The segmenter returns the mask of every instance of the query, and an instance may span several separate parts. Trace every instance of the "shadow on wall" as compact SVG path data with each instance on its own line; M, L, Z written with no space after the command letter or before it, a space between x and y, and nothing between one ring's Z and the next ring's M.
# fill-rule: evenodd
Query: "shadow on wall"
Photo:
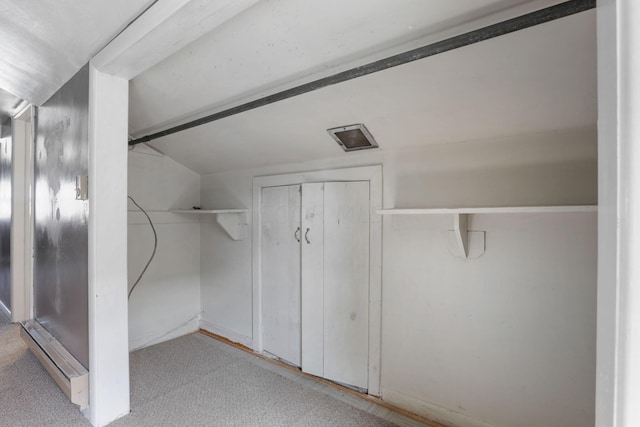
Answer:
M483 170L442 171L406 174L401 170L397 171L396 206L433 208L446 207L519 206L585 204L597 204L597 166L594 162L585 160L550 164L514 166L498 168L494 167Z

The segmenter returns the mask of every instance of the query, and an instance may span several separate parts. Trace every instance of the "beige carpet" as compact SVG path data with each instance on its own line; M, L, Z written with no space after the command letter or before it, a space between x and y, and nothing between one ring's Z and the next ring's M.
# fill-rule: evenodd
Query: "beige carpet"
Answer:
M201 334L193 334L131 353L131 414L111 424L115 426L358 426L423 425L416 421L294 373ZM70 403L20 339L18 326L9 324L3 316L0 320L0 426L89 426L87 422L74 405Z
M83 416L59 389L35 357L30 352L20 337L18 325L10 324L4 314L0 311L0 426L13 427L48 426L90 426Z

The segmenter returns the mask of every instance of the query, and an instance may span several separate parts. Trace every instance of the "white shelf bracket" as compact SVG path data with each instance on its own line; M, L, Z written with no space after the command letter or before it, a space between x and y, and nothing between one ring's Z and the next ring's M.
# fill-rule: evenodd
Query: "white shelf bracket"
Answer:
M485 252L485 231L468 231L468 214L454 213L454 219L453 230L449 232L450 234L449 242L450 250L453 255L464 259L471 258L478 258Z
M454 214L454 227L453 232L454 232L458 249L458 253L460 257L467 258L468 256L469 237L468 234L468 214Z
M228 213L216 213L216 221L224 230L232 240L236 241L245 240L247 233L247 212L230 212Z

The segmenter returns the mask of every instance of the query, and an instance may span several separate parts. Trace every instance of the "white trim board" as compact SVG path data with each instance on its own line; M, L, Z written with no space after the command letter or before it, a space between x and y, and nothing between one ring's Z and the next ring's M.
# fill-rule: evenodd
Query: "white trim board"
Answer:
M31 119L34 107L28 106L12 120L13 143L12 160L13 173L12 186L12 212L11 237L11 318L13 322L25 321L33 317L32 312L32 288L33 250L32 233L33 222L31 218L32 207L33 167L33 148L34 144L33 135L33 125L35 121Z
M252 267L253 299L252 303L253 323L253 350L258 353L263 353L262 332L262 311L261 238L261 188L319 182L346 181L369 181L370 187L370 280L369 289L370 293L369 308L369 357L368 390L370 395L379 396L380 390L381 336L382 314L382 222L381 217L375 213L382 208L382 166L378 165L314 171L254 177L253 182L253 200Z

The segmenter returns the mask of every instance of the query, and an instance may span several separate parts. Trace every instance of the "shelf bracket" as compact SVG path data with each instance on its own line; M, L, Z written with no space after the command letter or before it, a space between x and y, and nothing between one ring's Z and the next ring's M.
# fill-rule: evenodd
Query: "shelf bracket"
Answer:
M453 231L455 235L458 251L459 256L464 258L468 258L468 246L469 242L468 229L468 214L454 214L454 227Z
M480 257L485 251L485 231L468 231L468 214L454 213L453 229L450 233L449 243L452 254L463 259Z
M231 212L229 213L216 213L216 221L229 236L232 240L236 241L245 240L247 233L247 212Z

